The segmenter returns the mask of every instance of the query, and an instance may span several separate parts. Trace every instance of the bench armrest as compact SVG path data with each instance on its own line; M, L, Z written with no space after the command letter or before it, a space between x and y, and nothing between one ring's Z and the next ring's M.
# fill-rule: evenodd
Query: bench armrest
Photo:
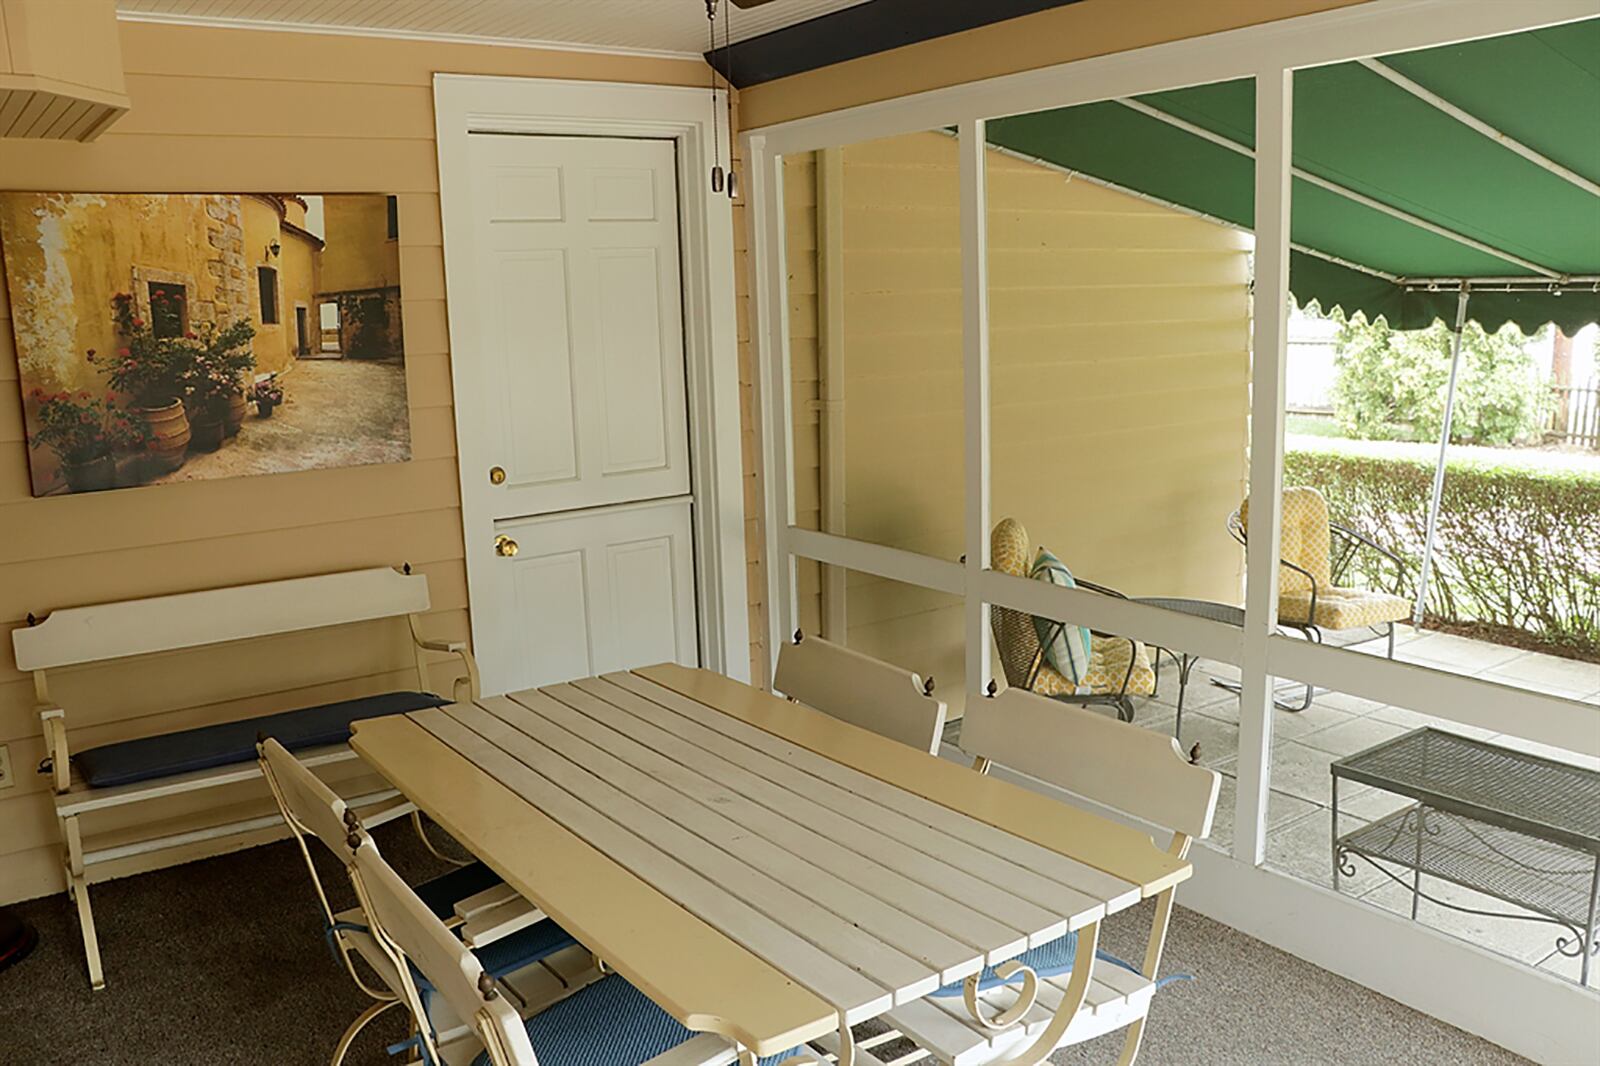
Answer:
M450 653L461 653L467 649L467 643L459 641L425 640L418 640L418 645L424 649Z
M419 616L414 614L408 617L413 642L418 650L417 666L420 683L424 689L428 687L426 664L421 654L423 650L441 652L457 656L465 668L465 676L456 678L451 698L457 702L475 701L480 695L480 682L478 668L466 642L427 639L422 636L419 627Z
M41 704L38 708L45 745L46 755L39 768L40 774L51 774L52 786L56 793L64 793L69 790L71 782L70 753L67 743L63 708L53 705Z

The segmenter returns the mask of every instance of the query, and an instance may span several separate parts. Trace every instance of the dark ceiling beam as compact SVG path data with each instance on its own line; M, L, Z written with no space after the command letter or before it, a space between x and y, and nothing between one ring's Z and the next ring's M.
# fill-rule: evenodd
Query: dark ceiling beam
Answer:
M712 66L739 89L768 81L1072 3L1080 0L869 0L863 3L733 44L726 53L720 49L705 55Z

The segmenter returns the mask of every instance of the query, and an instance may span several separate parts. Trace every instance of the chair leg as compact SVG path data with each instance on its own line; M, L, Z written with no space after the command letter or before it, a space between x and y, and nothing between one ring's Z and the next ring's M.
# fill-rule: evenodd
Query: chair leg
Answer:
M1395 645L1396 623L1391 621L1388 625L1387 640L1387 658L1393 661L1395 652Z
M341 1037L336 1047L330 1066L341 1066L355 1038L366 1025L381 1014L391 1008L402 1005L402 1001L397 999L372 1004L354 1020Z
M63 819L62 828L66 846L65 869L68 891L76 905L84 946L86 962L91 985L94 990L102 990L106 985L92 909L89 898L89 887L84 866L81 830L76 815Z
M411 813L411 820L416 834L427 851L437 858L454 866L463 867L471 864L472 860L462 860L453 858L441 852L433 843L427 835L420 811L414 810Z
M1117 1060L1117 1066L1131 1066L1137 1058L1141 1046L1143 1033L1147 1016L1141 1016L1128 1026L1126 1033L1122 1051Z

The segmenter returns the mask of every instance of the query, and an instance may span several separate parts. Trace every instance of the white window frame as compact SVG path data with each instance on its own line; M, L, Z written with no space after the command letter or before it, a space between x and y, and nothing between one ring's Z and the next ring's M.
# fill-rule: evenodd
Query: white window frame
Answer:
M1577 701L1301 641L1276 634L1279 495L1282 477L1293 70L1600 17L1600 0L1374 0L1358 6L916 94L747 131L743 135L750 188L756 352L766 461L769 637L796 627L795 559L808 559L964 597L968 697L980 695L991 676L986 605L997 604L1074 621L1241 666L1243 680L1238 797L1232 854L1206 850L1186 902L1309 959L1539 1061L1600 1060L1600 1031L1584 1022L1594 1011L1594 992L1262 866L1270 766L1272 687L1281 676L1600 757L1596 707ZM1256 263L1250 465L1254 525L1271 534L1252 538L1247 553L1248 591L1243 629L1085 592L997 574L988 568L988 344L983 126L985 119L1244 77L1257 79ZM782 182L783 156L953 125L959 138L963 286L965 484L965 563L934 558L794 526L793 460Z
M750 656L738 370L738 342L734 289L732 205L727 196L709 189L715 114L726 112L726 95L688 87L571 80L436 74L434 92L447 289L458 293L476 288L468 142L473 132L673 139L677 149L684 332L700 658L703 665L737 679L749 680ZM492 543L468 519L487 512L490 487L483 470L460 470L470 605L487 601L486 583L498 580ZM469 314L450 315L451 364L461 425L459 369L476 348L477 332Z

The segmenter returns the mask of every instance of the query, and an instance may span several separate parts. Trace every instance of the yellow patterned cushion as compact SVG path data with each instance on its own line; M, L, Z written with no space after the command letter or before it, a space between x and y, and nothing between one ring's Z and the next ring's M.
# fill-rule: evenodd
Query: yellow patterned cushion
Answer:
M1083 683L1075 685L1047 663L1041 664L1031 690L1045 696L1118 694L1124 692L1123 683L1127 677L1126 695L1152 695L1155 689L1155 673L1150 664L1145 644L1120 638L1094 635L1090 663ZM1134 661L1132 676L1128 674L1130 654Z
M1027 530L1015 519L1007 517L996 524L991 535L991 568L997 572L1027 578L1032 560Z
M1315 616L1311 621L1317 626L1332 630L1352 629L1403 620L1411 616L1411 604L1400 597L1385 593L1324 586L1318 589ZM1308 590L1281 594L1279 604L1280 621L1287 623L1302 623L1306 622L1311 598Z
M1318 490L1308 487L1291 487L1283 490L1281 501L1282 508L1280 558L1304 569L1313 575L1320 589L1331 585L1330 566L1331 533L1328 506L1325 498ZM1305 575L1288 567L1280 567L1280 595L1292 592L1308 592L1311 586ZM1249 499L1241 505L1241 520L1248 534Z
M1403 620L1411 615L1410 603L1391 594L1332 586L1330 568L1331 534L1328 506L1325 497L1313 487L1289 487L1283 490L1280 557L1309 571L1316 579L1316 616L1310 619L1311 584L1304 574L1286 567L1280 568L1279 618L1285 623L1312 624L1332 630L1351 629ZM1248 498L1241 506L1241 519L1248 531Z

